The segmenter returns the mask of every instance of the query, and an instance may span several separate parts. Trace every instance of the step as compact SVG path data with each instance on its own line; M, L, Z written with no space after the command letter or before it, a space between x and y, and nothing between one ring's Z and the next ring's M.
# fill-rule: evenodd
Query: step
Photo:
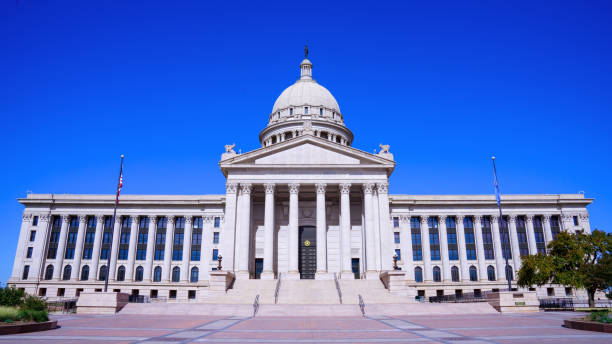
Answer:
M279 304L275 305L261 305L257 314L257 316L275 316L292 317L305 316L362 316L360 309L358 305L348 305L332 304L328 305L322 304L309 305L303 304Z
M279 295L278 304L322 304L327 305L340 303L337 290L333 280L282 280Z
M362 279L357 280L339 280L340 287L342 292L343 304L359 304L359 295L361 295L365 303L386 304L391 304L400 303L404 304L411 303L416 303L414 297L404 296L393 294L386 289L381 281L377 279L372 280Z
M211 304L191 302L184 303L174 302L158 302L154 303L128 303L118 314L130 314L147 315L151 314L176 315L208 315L231 316L253 316L253 308L252 304Z
M276 285L276 280L236 280L232 289L229 289L225 292L218 292L210 291L199 299L199 302L205 303L224 304L252 304L254 301L256 296L259 295L259 304L274 304L274 293Z

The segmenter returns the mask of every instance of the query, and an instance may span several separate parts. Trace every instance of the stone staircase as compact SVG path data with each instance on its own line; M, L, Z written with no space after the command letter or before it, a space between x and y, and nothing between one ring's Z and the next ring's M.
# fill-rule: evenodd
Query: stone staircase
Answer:
M233 289L228 289L226 293L210 291L204 295L198 302L214 304L253 304L256 295L259 295L259 304L274 304L274 292L276 284L276 280L242 280L238 279L234 281Z
M359 295L362 295L363 299L366 304L397 304L416 303L414 296L404 295L400 295L391 293L385 288L383 283L378 279L341 280L339 282L342 293L343 304L359 304Z
M340 303L337 290L335 285L334 280L282 280L279 295L278 304L338 304Z

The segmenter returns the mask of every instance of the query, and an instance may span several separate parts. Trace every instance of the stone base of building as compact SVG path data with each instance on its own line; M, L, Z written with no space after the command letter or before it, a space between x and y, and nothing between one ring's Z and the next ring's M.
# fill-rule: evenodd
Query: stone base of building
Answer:
M127 304L129 300L129 295L125 293L109 292L82 292L77 301L77 314L115 314Z
M487 295L488 302L497 310L502 313L539 312L539 302L535 292L495 292Z
M228 290L231 286L233 282L236 277L233 272L227 271L210 271L210 280L209 284L210 288L210 291L217 292L224 292Z
M333 278L333 273L325 272L317 272L315 275L315 279L318 280L332 280Z

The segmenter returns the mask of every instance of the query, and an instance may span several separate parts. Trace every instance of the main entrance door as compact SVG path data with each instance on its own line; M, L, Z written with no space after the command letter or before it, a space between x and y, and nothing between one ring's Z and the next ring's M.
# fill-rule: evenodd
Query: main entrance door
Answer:
M316 270L316 227L312 226L301 226L299 229L299 263L300 279L314 279Z

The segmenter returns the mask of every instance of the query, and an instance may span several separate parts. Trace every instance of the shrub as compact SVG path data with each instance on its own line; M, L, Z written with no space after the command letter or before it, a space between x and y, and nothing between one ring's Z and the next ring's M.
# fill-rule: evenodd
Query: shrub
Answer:
M0 306L17 306L21 304L25 295L24 291L12 287L10 288L0 288Z
M40 311L28 309L21 309L19 312L19 318L22 320L32 320L36 322L41 322L48 321L48 315L46 310L40 310Z
M603 323L612 323L612 318L610 318L610 316L609 311L605 310L601 310L599 311L595 311L590 314L590 320Z
M30 295L29 295L24 298L23 304L21 306L23 309L39 311L47 310L47 306L45 301L38 297Z
M11 322L15 320L19 320L20 318L19 310L17 308L4 306L0 306L0 321L5 322Z

